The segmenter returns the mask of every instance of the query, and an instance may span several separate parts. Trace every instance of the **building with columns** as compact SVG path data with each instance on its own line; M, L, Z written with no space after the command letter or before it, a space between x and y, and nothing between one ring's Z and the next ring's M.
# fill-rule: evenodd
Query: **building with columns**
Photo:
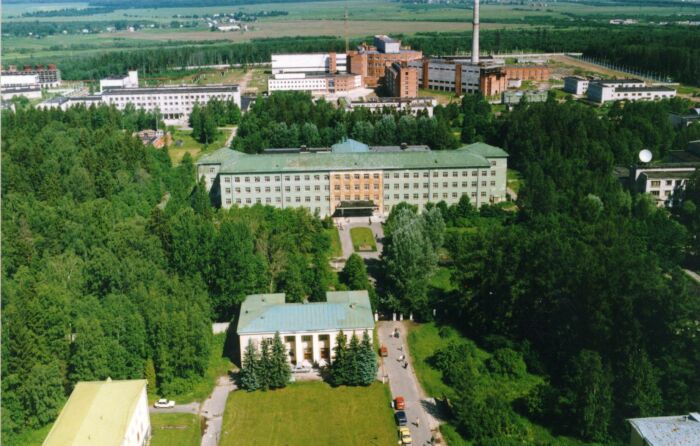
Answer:
M240 341L241 363L246 346L251 340L257 348L263 339L273 337L278 331L286 348L291 365L298 367L309 367L315 364L323 366L333 361L334 354L333 349L336 343L336 337L342 330L348 341L354 332L360 338L366 331L372 339L374 326L374 319L367 291L355 291L327 292L327 302L297 303L285 303L285 293L248 295L241 307L237 325L237 333Z

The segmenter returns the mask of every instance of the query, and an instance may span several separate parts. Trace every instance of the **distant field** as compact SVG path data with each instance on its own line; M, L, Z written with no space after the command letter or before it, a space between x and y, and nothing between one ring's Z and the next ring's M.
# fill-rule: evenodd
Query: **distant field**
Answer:
M368 387L342 387L334 388L323 382L304 382L292 384L284 389L265 392L260 391L254 392L236 391L229 395L224 415L220 446L300 446L319 445L352 446L388 445L396 444L396 434L387 386L377 382Z

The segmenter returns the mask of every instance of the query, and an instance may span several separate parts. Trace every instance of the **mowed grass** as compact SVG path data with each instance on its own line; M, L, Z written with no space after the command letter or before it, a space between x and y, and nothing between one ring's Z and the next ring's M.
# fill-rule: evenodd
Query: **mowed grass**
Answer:
M220 128L219 134L216 139L207 145L200 143L192 137L191 130L176 130L172 131L173 143L168 149L168 153L174 165L180 164L185 153L189 153L194 161L204 153L216 150L223 147L227 139L230 135L231 129ZM179 140L182 141L182 145L178 147L175 143Z
M376 251L376 245L373 234L370 228L366 227L356 227L350 229L350 233L353 245L354 251Z
M150 444L152 446L195 446L201 444L201 425L199 416L192 414L185 414L169 413L167 414L151 414L152 438Z
M342 257L343 253L342 251L342 247L339 234L338 229L334 227L335 228L326 229L326 233L327 233L330 239L331 243L331 257L335 258L336 257Z
M381 446L395 444L396 434L388 387L377 382L368 387L342 387L334 388L323 382L316 381L290 384L286 389L264 392L252 392L236 391L229 395L224 416L220 446L298 446L321 445L346 446Z

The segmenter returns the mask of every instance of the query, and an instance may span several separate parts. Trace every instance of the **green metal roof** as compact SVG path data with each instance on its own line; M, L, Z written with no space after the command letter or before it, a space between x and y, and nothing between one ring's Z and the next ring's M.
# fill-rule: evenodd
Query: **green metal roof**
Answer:
M455 168L481 168L490 166L489 158L499 158L509 156L502 149L482 143L475 143L456 150L377 152L371 151L362 153L334 152L311 152L268 154L247 154L229 149L221 149L200 159L197 164L221 164L220 173L262 173L322 171L320 172L351 170Z
M147 380L132 380L116 381L109 380L93 382L78 382L42 446L81 446L86 445L120 446L125 436L128 425L136 409L141 395L147 384Z
M299 303L285 303L284 294L272 294L252 295L248 296L241 307L236 333L240 334L274 333L278 331L282 333L308 331L374 329L374 320L367 291L327 292L327 302Z

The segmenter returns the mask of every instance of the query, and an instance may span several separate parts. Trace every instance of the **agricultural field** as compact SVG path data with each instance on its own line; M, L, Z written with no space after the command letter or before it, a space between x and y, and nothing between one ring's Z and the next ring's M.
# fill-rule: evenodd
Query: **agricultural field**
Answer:
M318 444L341 446L395 445L396 434L388 387L377 382L368 387L331 387L326 382L310 382L294 383L283 389L265 392L259 391L253 392L237 391L229 395L223 418L222 434L219 444L225 446L303 446Z

